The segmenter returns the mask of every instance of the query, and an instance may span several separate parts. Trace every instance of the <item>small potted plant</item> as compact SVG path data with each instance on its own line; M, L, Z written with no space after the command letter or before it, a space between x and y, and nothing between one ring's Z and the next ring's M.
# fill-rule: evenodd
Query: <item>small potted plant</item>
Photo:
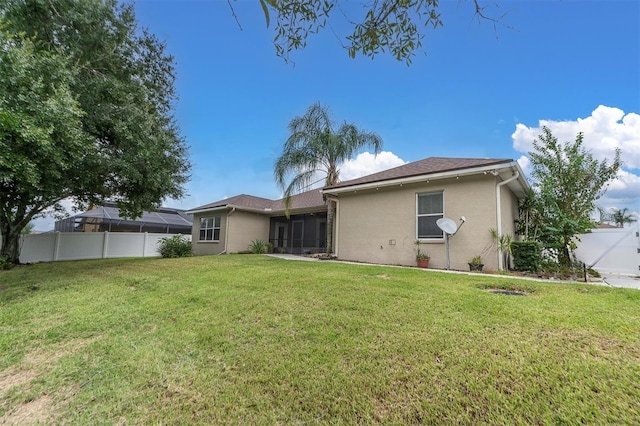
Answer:
M482 259L480 255L475 255L470 261L469 259L468 266L469 264L470 271L482 271L483 269L484 264L482 263Z
M416 262L418 267L423 268L428 268L430 258L426 252L421 251L420 246L421 242L417 239L415 243L417 248L416 257Z

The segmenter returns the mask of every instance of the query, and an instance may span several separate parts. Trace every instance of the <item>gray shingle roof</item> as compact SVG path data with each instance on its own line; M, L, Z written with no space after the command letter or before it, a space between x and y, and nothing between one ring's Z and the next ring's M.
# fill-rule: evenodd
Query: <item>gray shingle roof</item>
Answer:
M274 200L243 194L239 195L191 209L193 211L204 210L218 208L223 208L227 206L233 206L257 210L263 210L266 212L284 212L284 199ZM312 209L317 207L326 206L320 189L316 189L297 194L291 197L291 210L306 209Z
M326 206L323 196L320 189L315 189L291 196L291 210L302 209L308 209L322 206ZM280 211L280 210L284 211L284 199L273 201L272 210Z
M241 194L233 197L228 198L204 205L195 208L190 210L203 210L224 207L230 205L262 210L270 208L273 201L265 198L257 197L245 194Z
M494 159L460 158L430 157L425 159L405 164L394 168L336 184L325 189L339 188L362 184L372 183L401 178L439 173L507 163L514 161L510 159Z

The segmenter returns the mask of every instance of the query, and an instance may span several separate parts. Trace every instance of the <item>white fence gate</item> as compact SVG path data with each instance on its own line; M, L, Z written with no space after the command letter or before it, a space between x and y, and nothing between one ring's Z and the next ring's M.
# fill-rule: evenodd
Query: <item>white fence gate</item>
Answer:
M579 235L581 241L577 243L576 257L590 266L594 264L593 268L597 271L621 274L636 275L640 275L640 227L636 226L629 228L612 228L594 229L592 233Z
M175 234L145 233L97 232L53 232L55 233L31 234L21 236L21 242L20 263L29 263L51 261L109 258L126 257L146 257L159 256L158 249L158 243L161 238L173 236ZM191 240L191 235L184 235L187 239Z

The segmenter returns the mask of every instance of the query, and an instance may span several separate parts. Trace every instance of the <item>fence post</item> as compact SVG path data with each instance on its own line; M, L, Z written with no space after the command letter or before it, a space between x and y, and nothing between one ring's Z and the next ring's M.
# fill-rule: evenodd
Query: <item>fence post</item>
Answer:
M103 259L106 258L107 254L108 246L108 231L105 231L103 235L103 242L102 257Z
M148 238L148 232L145 232L144 235L143 243L142 248L142 257L145 257L146 255L146 249Z
M57 261L58 259L59 252L60 236L60 232L58 231L56 232L55 233L54 249L53 256L53 261Z

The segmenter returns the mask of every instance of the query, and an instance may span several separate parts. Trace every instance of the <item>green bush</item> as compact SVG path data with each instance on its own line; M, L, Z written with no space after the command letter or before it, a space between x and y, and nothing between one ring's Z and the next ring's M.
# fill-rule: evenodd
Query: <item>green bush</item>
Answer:
M173 235L175 236L161 238L158 243L159 245L158 251L163 258L172 258L187 257L193 254L191 242L185 237L181 235Z
M252 241L248 247L248 251L253 254L261 254L268 253L271 249L272 246L271 243L263 241L259 239L255 239L257 240Z
M1 257L0 260L0 270L8 270L14 267L15 265L6 258L5 257Z
M541 249L539 243L534 241L513 241L511 244L511 253L512 251L514 269L518 271L530 271L534 272L540 270L541 258Z

